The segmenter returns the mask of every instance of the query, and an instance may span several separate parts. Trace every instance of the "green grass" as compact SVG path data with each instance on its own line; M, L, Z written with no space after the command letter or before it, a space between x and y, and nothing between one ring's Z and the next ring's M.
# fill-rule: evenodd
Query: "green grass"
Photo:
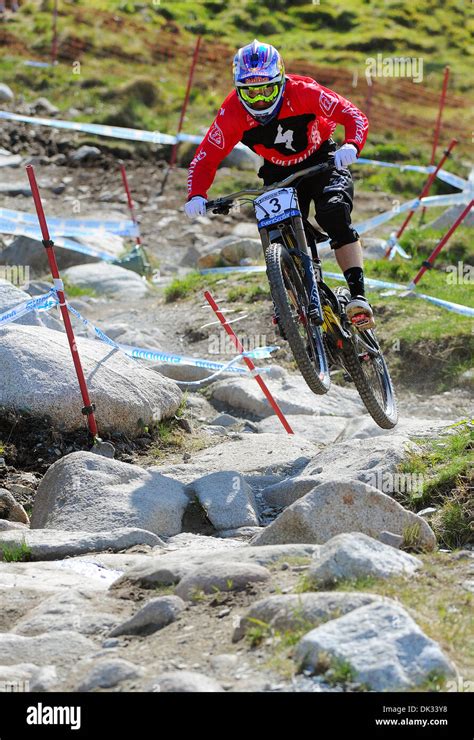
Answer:
M25 562L31 560L32 550L24 539L20 545L14 545L10 546L6 545L2 545L1 549L2 553L2 557L5 562Z
M243 302L252 303L259 300L270 300L270 291L268 283L262 283L258 283L253 285L238 285L230 288L227 294L227 302Z
M76 298L84 296L98 297L98 294L96 290L90 287L82 287L71 282L66 279L64 281L65 293L67 298Z
M171 283L164 290L165 302L169 303L180 299L195 298L196 292L203 292L223 277L216 275L202 275L198 272L191 272L182 277L173 279Z
M383 295L384 291L367 289L367 297L374 307L377 324L377 334L395 380L407 387L425 391L442 392L459 383L461 374L472 367L472 358L474 354L474 334L472 330L472 319L437 306L423 299L412 296ZM459 229L458 239L451 244L452 254L448 252L436 268L426 272L416 288L416 292L468 306L474 306L472 283L465 279L459 280L457 264L460 258L467 265L472 259L468 230ZM424 233L415 230L404 246L415 255L410 262L397 258L391 262L371 260L365 260L364 273L369 278L376 278L407 285L416 273L420 264L431 251L441 232L429 230ZM451 265L455 266L456 274L446 269Z
M366 59L379 53L423 58L425 79L420 87L414 84L411 99L399 98L399 108L409 114L415 111L425 119L430 132L416 130L408 143L394 141L390 120L377 126L376 156L407 160L414 156L428 162L437 100L426 105L422 99L417 103L417 88L439 92L444 64L451 64L450 94L469 90L472 60L468 11L456 0L423 0L415 5L398 0L343 0L315 5L305 0L269 0L263 4L254 0L243 0L239 3L220 0L163 0L159 3L116 0L63 0L59 17L60 51L67 41L78 44L79 52L50 70L22 66L24 57L47 59L50 50L52 1L26 0L6 29L18 43L7 45L2 64L2 79L28 101L44 94L65 113L71 107L80 109L79 120L99 120L169 132L175 132L186 87L189 56L197 34L205 35L201 55L216 49L216 61L198 65L184 130L195 133L211 121L231 86L231 51L256 36L275 44L283 52L288 70L317 76L322 83L341 90L341 83L331 78L332 70L358 71L360 81L355 88L345 79L341 92L363 107L367 96ZM157 45L164 39L187 49L171 61L162 55ZM456 129L460 114L455 105L447 105L444 116L445 132ZM385 96L386 79L378 81L378 95L393 106L393 98ZM380 184L397 173L372 173ZM466 153L470 142L465 135L457 149ZM225 51L216 47L225 43Z
M463 581L472 578L472 560L455 560L451 555L437 552L417 554L424 566L413 576L397 576L386 579L377 579L371 576L354 579L341 580L334 586L334 590L346 592L367 592L393 599L405 608L424 632L439 644L445 653L456 665L460 674L467 680L474 681L474 623L472 619L472 610L474 606L474 595L464 588ZM443 680L433 675L419 690L426 691L443 690ZM304 592L318 591L303 575L299 580L297 590Z
M421 453L412 453L407 460L399 465L399 472L419 475L422 482L422 490L401 494L394 494L406 508L416 512L429 506L435 507L437 511L429 520L440 545L451 549L474 543L474 500L472 494L472 488L474 480L474 436L473 425L466 423L451 434L432 440L428 440L423 444Z

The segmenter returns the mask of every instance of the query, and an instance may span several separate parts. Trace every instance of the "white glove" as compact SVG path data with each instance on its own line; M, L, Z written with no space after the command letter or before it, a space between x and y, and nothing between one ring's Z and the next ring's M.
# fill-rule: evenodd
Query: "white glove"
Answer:
M336 169L340 169L342 167L346 167L350 165L356 161L357 157L357 151L356 147L352 144L345 144L337 150L335 154L335 165Z
M200 216L204 216L206 213L206 208L207 200L200 196L195 196L185 204L184 209L186 214L189 219L194 219Z

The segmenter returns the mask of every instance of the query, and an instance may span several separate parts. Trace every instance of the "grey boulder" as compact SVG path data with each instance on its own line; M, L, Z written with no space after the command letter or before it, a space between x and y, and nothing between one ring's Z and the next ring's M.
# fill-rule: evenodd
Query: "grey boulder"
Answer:
M235 629L232 638L234 642L240 640L256 623L260 624L264 623L269 629L281 632L291 631L304 628L309 629L319 624L340 616L367 604L381 599L377 596L369 593L347 592L321 592L317 593L287 594L267 597L252 604Z
M171 595L154 598L149 601L134 615L130 619L114 628L109 635L112 637L125 634L130 635L138 634L141 635L149 635L161 629L176 620L176 619L186 606L185 602L177 596Z
M81 412L83 404L66 336L62 333L38 326L23 326L9 325L0 330L0 405L13 410L23 409L42 417L49 415L54 425L66 430L84 428L84 416ZM94 340L81 338L76 340L91 399L96 405L96 416L101 431L112 430L135 436L142 433L143 425L152 425L161 419L173 415L178 407L182 397L181 391L173 382L139 365L133 360L112 350L108 345Z
M13 691L20 691L43 692L53 690L58 681L55 665L44 665L40 666L27 662L13 665L0 665L0 691L8 692Z
M71 283L83 288L91 288L101 295L104 294L108 296L125 299L134 298L144 298L148 292L147 283L136 273L120 266L104 262L93 263L73 266L64 271L63 276Z
M7 520L11 522L19 523L29 525L29 518L23 506L17 502L13 495L7 489L0 488L0 520Z
M77 688L78 692L86 692L101 689L111 688L126 680L136 678L143 673L142 669L128 661L118 658L98 659L79 684Z
M115 528L128 527L144 529L159 536L171 536L181 531L182 519L188 500L182 484L155 471L147 470L137 466L106 458L87 452L75 452L62 458L50 467L39 485L34 502L31 525L33 529L41 528L88 532L98 532Z
M262 583L270 578L270 571L262 566L249 563L245 564L232 562L223 562L209 563L199 567L184 576L175 589L175 594L188 601L194 599L201 593L208 594L223 591L241 591L255 583Z
M157 536L149 531L125 527L109 531L90 532L86 531L69 531L49 529L30 529L25 531L17 530L5 532L0 532L0 556L5 548L19 547L23 542L27 545L31 560L55 560L73 556L107 550L116 551L127 549L136 545L143 544L153 547L164 547L164 542Z
M0 651L2 663L6 665L13 665L27 662L42 665L52 664L58 666L64 666L73 664L80 658L92 653L96 647L89 638L71 631L59 631L54 633L35 636L26 636L9 633L0 633Z
M412 512L405 509L389 496L362 482L353 480L342 480L320 484L286 509L260 534L251 540L252 545L263 545L289 543L311 543L322 544L336 535L346 532L361 532L377 540L383 530L404 536L409 534L411 543L415 543L428 550L432 550L436 545L436 537L426 521Z
M223 471L210 474L196 480L187 487L187 491L196 496L211 522L217 531L224 530L230 530L242 527L253 526L258 526L257 506L254 495L250 487L239 473L235 471Z
M9 86L4 83L0 83L0 102L5 103L9 103L14 101L15 96L13 92Z
M164 693L165 692L196 693L205 692L223 692L222 686L214 679L203 674L190 671L171 671L165 673L159 674L147 688L148 691Z
M0 314L10 310L20 304L31 300L31 295L18 287L8 280L0 278ZM35 309L14 320L14 325L45 327L63 331L62 323L54 316L52 312L39 312ZM5 259L2 252L0 256L1 261Z
M295 650L295 658L300 668L319 672L323 655L349 664L354 680L374 691L396 691L412 689L421 686L433 675L449 677L456 675L456 669L443 653L439 645L425 635L404 608L392 601L386 600L361 607L341 617L330 621L307 633L301 640Z
M342 580L353 580L370 576L376 578L387 578L400 575L412 575L422 566L422 562L417 558L407 553L394 548L359 532L339 534L323 544L317 556L309 567L307 574L308 583L318 588L333 585Z
M244 564L249 563L263 566L295 557L309 562L320 547L313 545L288 545L253 547L247 546L227 547L229 541L206 537L205 540L210 540L218 545L218 549L207 549L185 548L181 551L165 553L156 557L148 556L146 560L130 566L118 580L113 584L114 588L126 583L148 588L177 583L187 575L200 568L215 563L226 563L230 562Z

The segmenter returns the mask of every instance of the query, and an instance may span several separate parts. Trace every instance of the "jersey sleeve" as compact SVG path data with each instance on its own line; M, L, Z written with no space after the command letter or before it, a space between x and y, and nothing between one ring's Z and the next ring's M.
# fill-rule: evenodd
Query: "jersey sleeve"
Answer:
M232 106L226 107L226 100L217 115L198 148L188 170L188 200L198 195L207 199L207 192L213 182L218 167L221 162L232 150L241 139L243 134L243 129L239 123L238 116L233 115Z
M317 114L322 116L332 123L344 125L345 131L345 138L344 143L349 143L354 145L360 154L365 144L368 132L369 122L366 116L355 105L338 93L315 82L314 85L308 85L305 89L306 102L311 103Z

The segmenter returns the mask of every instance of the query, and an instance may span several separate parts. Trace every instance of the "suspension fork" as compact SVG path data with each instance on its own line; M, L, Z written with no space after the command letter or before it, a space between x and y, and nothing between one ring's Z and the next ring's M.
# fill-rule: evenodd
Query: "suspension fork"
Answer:
M323 314L312 257L307 241L301 216L297 216L293 218L293 227L303 263L304 271L304 278L305 286L309 300L308 314L311 322L318 326L324 324L324 318Z
M261 240L264 256L266 259L266 252L271 242L270 235L269 231L265 228L264 228L259 232ZM272 301L274 317L278 324L279 318L279 314L278 309L272 295L271 296Z

